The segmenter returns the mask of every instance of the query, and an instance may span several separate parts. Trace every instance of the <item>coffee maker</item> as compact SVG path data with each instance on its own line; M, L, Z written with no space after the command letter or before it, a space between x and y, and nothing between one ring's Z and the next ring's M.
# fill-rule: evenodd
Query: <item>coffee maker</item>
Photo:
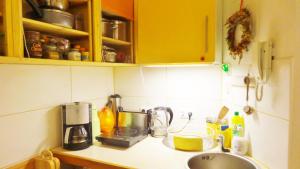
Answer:
M73 102L75 103L66 104L61 106L63 126L63 135L62 139L63 144L63 148L70 150L79 150L87 148L91 145L92 145L92 106L90 103L78 102Z

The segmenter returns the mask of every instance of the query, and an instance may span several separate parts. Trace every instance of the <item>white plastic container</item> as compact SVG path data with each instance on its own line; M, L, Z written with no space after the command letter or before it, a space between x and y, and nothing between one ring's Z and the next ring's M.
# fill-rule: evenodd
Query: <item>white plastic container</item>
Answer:
M249 143L247 139L242 137L239 137L235 136L234 138L233 136L232 143L232 153L239 155L246 155L248 151L248 145Z

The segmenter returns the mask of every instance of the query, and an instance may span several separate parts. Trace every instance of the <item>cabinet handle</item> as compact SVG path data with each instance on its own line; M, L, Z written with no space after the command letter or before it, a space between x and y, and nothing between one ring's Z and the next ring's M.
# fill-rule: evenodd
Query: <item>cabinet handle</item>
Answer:
M208 45L208 26L209 20L208 16L205 16L205 37L204 35L205 41L205 53L208 53L209 46Z

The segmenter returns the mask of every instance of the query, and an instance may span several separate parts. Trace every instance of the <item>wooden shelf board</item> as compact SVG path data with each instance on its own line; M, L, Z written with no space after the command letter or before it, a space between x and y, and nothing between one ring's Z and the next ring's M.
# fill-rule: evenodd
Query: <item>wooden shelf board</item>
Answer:
M202 66L208 66L214 63L209 62L197 62L177 63L156 63L150 64L152 63L145 64L141 64L121 63L117 63L97 62L89 62L79 61L59 60L44 59L28 58L8 57L4 56L0 56L0 64L18 64L39 65L48 65L69 66L77 66L106 67L132 67L136 66L153 67L179 67L183 66L186 67L190 67L197 66L195 67Z
M103 44L104 43L111 44L112 45L125 46L129 46L132 44L130 42L122 41L123 40L118 40L111 38L106 37L102 37Z
M209 66L216 63L212 62L185 62L179 63L179 62L177 63L150 63L138 64L144 67L194 67L205 66Z
M69 0L69 2L70 6L74 6L83 5L87 4L88 0Z
M123 18L127 20L133 20L134 18L134 13L133 15L134 7L134 0L125 0L127 1L121 0L102 0L101 3L102 12L103 12L108 15L115 17L118 17Z
M16 64L35 65L47 65L66 66L78 66L105 67L128 67L137 66L136 64L124 63L110 63L98 62L94 62L88 61L90 62L78 61L60 60L43 59L31 58L24 58L10 57L0 56L0 64Z
M88 36L89 34L89 33L64 27L51 24L34 20L33 19L23 18L23 24L25 29L39 31L47 33L52 33L56 35L62 35L66 37L81 37Z

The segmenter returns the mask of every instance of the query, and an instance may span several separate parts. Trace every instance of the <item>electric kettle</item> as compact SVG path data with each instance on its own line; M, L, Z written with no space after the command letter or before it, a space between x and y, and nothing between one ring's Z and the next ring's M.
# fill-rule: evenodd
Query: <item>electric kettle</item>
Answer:
M157 107L156 108L148 110L147 113L150 114L150 130L151 136L156 137L162 137L167 135L167 130L171 123L173 119L173 113L170 107Z

